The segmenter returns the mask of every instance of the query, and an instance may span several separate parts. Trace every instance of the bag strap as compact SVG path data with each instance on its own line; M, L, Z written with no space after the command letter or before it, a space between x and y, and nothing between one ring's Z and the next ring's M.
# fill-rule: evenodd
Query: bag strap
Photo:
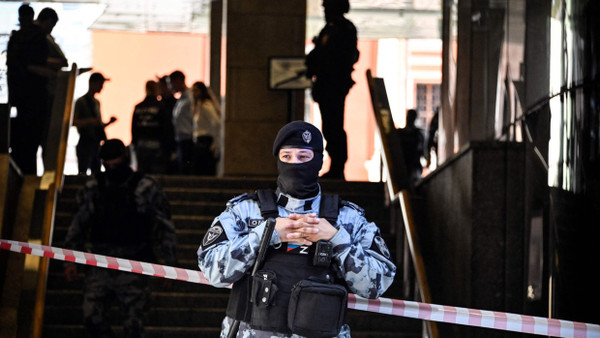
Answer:
M340 203L339 195L335 194L322 194L319 212L319 217L327 219L331 224L335 224L339 215ZM269 189L260 189L256 191L259 202L259 206L261 210L261 216L265 219L271 217L275 218L278 217L278 209L275 197L275 193Z
M278 218L278 209L277 205L275 201L275 194L272 190L268 189L260 189L256 191L259 200L259 204L261 211L261 215L264 219L273 218Z
M336 223L339 214L340 206L340 200L338 194L322 194L319 213L319 217L324 218L328 221L333 225Z

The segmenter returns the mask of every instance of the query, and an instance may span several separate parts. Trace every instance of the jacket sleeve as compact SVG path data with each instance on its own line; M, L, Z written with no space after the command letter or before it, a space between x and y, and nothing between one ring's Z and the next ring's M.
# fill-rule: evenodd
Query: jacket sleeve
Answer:
M338 220L339 227L338 232L332 239L334 259L338 265L348 286L353 293L366 298L376 298L382 295L392 283L396 272L396 267L391 260L391 255L381 236L379 228L373 223L366 220L361 211L346 206L341 210Z
M235 205L228 203L226 210L216 217L204 238L197 252L198 256L198 264L200 269L211 284L216 287L226 287L240 279L245 274L251 272L265 227L267 221L261 221L259 225L253 228L248 227L248 223L251 213L253 202L248 200ZM273 244L274 238L278 238L275 233L270 242Z
M80 251L84 251L86 242L88 237L91 216L93 212L93 194L95 181L88 181L82 190L77 191L76 200L78 205L78 209L73 218L68 229L64 244L65 249ZM71 264L73 263L65 263L65 265Z

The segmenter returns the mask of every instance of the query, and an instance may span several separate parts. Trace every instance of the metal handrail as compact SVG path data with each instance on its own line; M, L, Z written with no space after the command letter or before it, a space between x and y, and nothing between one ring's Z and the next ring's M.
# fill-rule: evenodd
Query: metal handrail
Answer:
M65 165L69 131L71 126L74 96L74 92L76 77L78 72L77 65L74 63L71 69L68 73L61 73L58 77L66 75L66 85L63 91L63 87L59 85L56 93L65 96L61 97L57 96L58 101L53 110L58 111L57 116L60 128L58 138L54 140L57 147L55 154L56 158L52 159L52 168L43 174L41 185L42 190L47 190L42 229L41 244L46 245L51 245L57 199L58 194L62 189L64 178L64 169ZM48 274L49 262L49 258L42 258L39 263L35 305L33 314L32 337L42 337L47 275ZM52 147L52 141L47 143ZM61 101L64 97L64 103Z
M403 153L399 138L395 135L395 127L383 79L379 78L373 77L370 70L366 71L367 80L371 96L371 100L378 130L378 135L380 138L382 146L382 162L388 177L386 181L388 187L389 197L392 201L396 199L401 190L408 188L407 170L403 161Z
M412 261L416 274L421 300L426 303L431 303L431 297L424 264L414 221L412 215L412 209L410 201L410 188L406 167L403 160L404 156L401 145L401 141L395 132L395 127L385 89L385 85L382 78L373 77L371 71L367 69L366 74L379 135L382 145L382 165L387 177L387 183L390 201L399 203L402 213L403 224L410 251ZM437 325L433 322L427 322L429 337L438 338Z
M420 244L412 215L412 209L409 194L407 190L403 190L398 195L398 199L401 209L403 222L407 240L411 254L412 261L414 266L420 294L421 300L426 303L432 303L431 295L428 282L425 268L421 252ZM433 322L429 322L428 325L430 336L435 338L438 337L437 325Z

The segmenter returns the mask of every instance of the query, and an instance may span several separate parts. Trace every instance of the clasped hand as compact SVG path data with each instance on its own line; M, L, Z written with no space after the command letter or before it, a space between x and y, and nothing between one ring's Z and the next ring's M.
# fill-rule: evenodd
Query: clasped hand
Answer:
M309 214L291 214L286 218L277 217L275 229L282 242L297 242L306 245L310 245L315 242L322 239L328 241L337 233L337 229L329 223L326 219L318 218L314 212Z

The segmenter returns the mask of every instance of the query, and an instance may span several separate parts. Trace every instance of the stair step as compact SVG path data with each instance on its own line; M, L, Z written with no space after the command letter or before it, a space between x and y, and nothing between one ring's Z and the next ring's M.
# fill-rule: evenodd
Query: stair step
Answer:
M190 217L208 217L212 219L220 214L225 208L227 200L219 201L193 200L176 200L169 202L172 214L175 215ZM382 222L389 216L386 214L381 215L381 211L383 202L379 203L371 201L362 203L355 199L347 199L350 201L358 205L363 208L367 217L375 221ZM60 216L73 215L77 210L77 204L75 199L68 199L63 199L62 198L56 213ZM70 218L65 221L70 222Z
M150 338L162 338L166 337L173 338L187 338L191 337L198 338L211 338L218 337L220 331L220 327L174 327L166 326L162 327L146 326L145 331L145 337ZM85 337L86 335L86 331L82 325L63 325L49 324L44 326L44 337L78 338ZM115 326L112 327L116 337L123 337L123 331L121 326Z
M211 338L218 337L220 332L220 327L201 328L179 327L158 327L146 326L146 338L162 338L166 337L173 338L187 338L191 337L198 338ZM352 330L351 334L353 338L382 338L386 337L401 338L418 338L422 337L420 327L407 330L400 329L391 332L381 331L360 331ZM86 336L85 329L80 325L49 325L44 326L44 337L78 338ZM123 336L122 329L120 326L113 326L113 330L118 338Z
M229 294L216 292L188 293L180 292L154 291L151 295L151 301L152 307L163 308L171 307L182 308L200 307L219 308L225 308L227 305ZM67 308L71 307L80 308L83 301L83 290L67 289L69 290L48 290L46 297L46 304L55 306L58 308Z
M214 215L184 215L174 214L172 216L172 220L177 230L184 229L199 229L203 231L209 227L214 219L218 214ZM74 214L74 212L57 211L54 226L55 230L62 230L66 233L71 222ZM219 213L222 211L221 209Z
M219 333L220 325L225 315L225 310L221 308L207 308L203 309L189 308L154 308L148 313L147 322L152 324L147 327L148 334L160 332L162 330L171 330L178 327L179 332L194 333L200 328L204 332ZM353 337L372 337L391 336L400 337L419 337L415 333L420 331L421 325L421 320L382 315L366 314L362 311L348 310L346 322L350 324ZM66 309L47 306L45 320L53 325L46 325L47 329L53 327L55 329L69 327L74 329L79 326L72 323L83 323L82 313L79 308ZM123 316L115 305L109 313L109 320L114 326L122 322ZM64 318L69 318L71 322L65 323Z
M163 190L170 201L183 200L190 200L221 201L225 202L234 197L244 193L254 192L256 189L263 188L275 189L276 178L261 179L253 178L249 178L241 180L229 178L225 178L211 179L203 178L168 176L162 176L159 180ZM342 199L353 201L357 200L383 202L385 201L384 186L383 182L353 182L331 181L324 180L321 184L323 192L335 192L339 194ZM82 187L82 183L76 183L82 178L71 176L67 176L65 180L65 184L60 194L61 198L72 199L74 200L76 192Z
M221 177L217 178L213 177L189 176L167 175L158 175L154 177L163 189L192 188L229 190L248 191L254 191L257 189L275 189L277 177L248 177L244 176L236 177ZM320 179L319 182L324 191L335 191L341 194L348 192L374 192L383 191L384 187L384 182L344 181L336 180ZM82 187L89 177L84 176L80 176L66 175L65 181L62 191L67 191L70 189Z
M82 265L78 265L79 278L77 280L70 282L66 282L63 273L62 262L52 260L50 264L47 285L48 293L55 290L60 291L65 291L74 290L79 291L83 290L84 284L84 270L87 268ZM230 289L226 288L216 288L212 286L203 284L181 281L177 280L173 280L173 285L170 292L191 293L191 294L202 293L224 294L229 295ZM163 279L158 277L146 276L150 281L151 288L156 292L162 291L162 287ZM196 268L192 270L197 270L197 266Z
M215 216L221 213L224 209L226 201L219 201L215 202L207 201L197 201L178 200L169 202L172 214L177 215L191 215L196 216L213 215ZM65 198L60 200L61 201L57 210L58 212L65 213L75 213L77 210L77 201L73 198Z
M152 305L147 315L147 323L152 326L163 327L169 326L182 327L219 327L225 315L225 308L190 307L176 308L159 308ZM69 308L46 305L44 313L44 320L55 325L68 325L76 323L83 323L83 315L81 307L73 307ZM122 323L124 316L120 309L115 305L107 313L107 320L112 324Z

